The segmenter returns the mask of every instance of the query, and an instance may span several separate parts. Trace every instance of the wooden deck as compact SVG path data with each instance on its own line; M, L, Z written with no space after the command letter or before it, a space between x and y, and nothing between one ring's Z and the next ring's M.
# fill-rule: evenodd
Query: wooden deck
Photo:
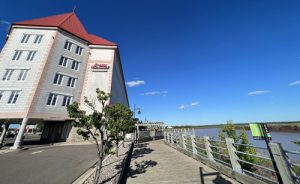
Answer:
M217 183L222 184L239 183L219 173L213 169L191 158L168 146L164 144L163 140L158 140L145 143L136 144L134 149L133 154L130 165L130 169L127 180L127 184L168 184L166 183L175 184L195 184L197 183L206 184Z

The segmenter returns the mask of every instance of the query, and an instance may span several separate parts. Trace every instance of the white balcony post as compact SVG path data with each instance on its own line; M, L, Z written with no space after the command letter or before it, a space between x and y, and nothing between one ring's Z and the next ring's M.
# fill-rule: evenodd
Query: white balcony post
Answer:
M27 118L23 118L18 134L13 146L14 147L9 148L12 149L19 149L21 146L23 140L23 136L26 128L26 126L28 122L28 118L26 117Z
M9 124L7 120L4 124L4 127L0 137L0 147L2 147L5 137L9 127Z

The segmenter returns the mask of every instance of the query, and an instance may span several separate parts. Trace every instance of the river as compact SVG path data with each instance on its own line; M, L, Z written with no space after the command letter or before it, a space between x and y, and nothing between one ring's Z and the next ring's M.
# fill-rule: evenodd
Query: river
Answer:
M283 132L271 132L272 140L271 142L281 143L283 149L291 151L300 151L300 146L295 145L292 141L299 140L300 138L300 132L287 132L281 131ZM218 139L218 135L220 130L220 128L204 128L202 129L195 129L195 134L200 137L205 136L213 137L217 139ZM255 140L253 139L250 131L246 129L246 132L250 141L254 146L265 147L266 147L266 144L264 140ZM298 155L288 154L288 156L294 160L299 161L300 161L300 155ZM238 136L241 130L237 130L238 134Z

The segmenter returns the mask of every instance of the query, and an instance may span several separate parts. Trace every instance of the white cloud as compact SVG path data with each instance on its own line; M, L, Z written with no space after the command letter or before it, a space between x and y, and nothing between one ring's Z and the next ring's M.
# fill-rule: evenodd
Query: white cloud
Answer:
M199 104L199 102L197 101L190 104L191 108L193 106L198 106Z
M291 86L300 85L300 80L292 82L288 85Z
M11 23L7 21L3 20L0 20L0 28L3 29L4 29L8 31L10 27L10 25ZM4 26L1 26L2 25Z
M145 95L151 95L149 96L157 95L161 95L166 96L164 95L168 94L168 91L149 91L151 92L142 93L140 94L144 96Z
M184 105L182 105L178 108L181 110L186 108L186 106Z
M266 94L271 92L268 90L259 90L257 91L253 91L248 93L248 95L252 96Z
M126 82L126 83L128 87L136 87L142 85L146 84L145 83L145 81L141 80L134 80L136 81L132 81Z
M197 101L193 102L192 103L188 105L184 105L184 104L178 107L180 108L177 109L181 110L192 107L196 107L200 105L201 104Z
M0 24L4 24L8 25L12 24L9 22L4 20L0 20Z

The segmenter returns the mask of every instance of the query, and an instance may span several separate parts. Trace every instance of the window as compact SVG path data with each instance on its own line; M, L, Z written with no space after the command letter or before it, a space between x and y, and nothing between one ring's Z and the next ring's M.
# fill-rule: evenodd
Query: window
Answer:
M0 91L0 102L2 98L3 97L4 91Z
M67 85L69 87L75 87L76 79L72 77L69 77Z
M26 60L28 61L32 61L33 60L36 53L36 51L28 51L28 54Z
M82 52L83 48L79 46L77 46L76 49L75 53L79 55L82 55Z
M28 72L28 70L20 70L19 77L18 75L18 80L25 80L27 76Z
M54 106L56 105L57 97L59 95L51 93L50 93L48 97L47 104L47 105Z
M56 74L54 80L53 84L54 83L55 84L61 85L63 80L63 75L60 74Z
M27 43L30 37L30 34L23 34L23 36L21 40L21 43Z
M66 67L67 66L68 58L67 58L63 56L60 58L59 65Z
M62 106L66 106L70 105L72 98L73 97L68 96L64 96L62 104Z
M43 37L43 35L36 35L34 42L36 44L42 43L41 42L41 41Z
M16 50L14 55L12 59L13 60L19 60L23 52L24 51Z
M11 77L14 71L13 69L7 69L6 72L3 77L2 80L10 80Z
M10 104L15 104L19 96L19 93L21 92L17 91L12 91L8 101L7 103Z
M79 64L81 63L75 60L73 60L72 67L71 68L75 70L78 70L79 68Z
M70 51L71 51L72 47L72 43L71 43L68 41L66 41L64 47L64 49L66 49Z

